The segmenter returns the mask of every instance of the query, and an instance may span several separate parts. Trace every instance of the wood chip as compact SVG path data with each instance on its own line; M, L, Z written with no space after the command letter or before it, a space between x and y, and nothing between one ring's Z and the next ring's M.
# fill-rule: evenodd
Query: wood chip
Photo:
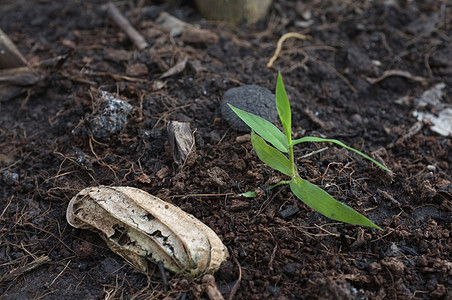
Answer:
M195 150L195 143L192 131L190 127L190 123L187 122L171 121L168 127L168 133L169 139L171 146L174 160L178 165L182 165L185 161L191 152Z

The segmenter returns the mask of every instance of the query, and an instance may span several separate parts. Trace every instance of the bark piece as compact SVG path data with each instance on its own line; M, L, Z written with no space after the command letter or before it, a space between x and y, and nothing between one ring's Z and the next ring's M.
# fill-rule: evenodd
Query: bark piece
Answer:
M195 151L195 143L193 133L190 128L190 123L187 122L171 121L168 127L168 131L169 139L171 146L174 160L178 165L182 165L185 161L191 152Z

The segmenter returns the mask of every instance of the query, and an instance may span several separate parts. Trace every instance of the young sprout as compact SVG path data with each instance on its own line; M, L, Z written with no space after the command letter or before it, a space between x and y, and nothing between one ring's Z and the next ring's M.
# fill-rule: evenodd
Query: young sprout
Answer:
M373 159L367 155L334 139L327 139L309 136L292 140L291 127L291 110L289 102L280 73L279 72L276 87L276 105L278 114L284 129L284 133L280 131L277 127L268 121L260 117L237 108L231 105L228 106L251 128L251 142L259 158L270 167L290 177L290 180L281 181L276 185L288 184L293 192L300 200L313 209L331 219L347 223L366 226L382 230L382 229L364 216L348 206L336 200L323 190L317 186L301 178L298 173L294 160L294 154L293 147L298 144L305 142L329 142L337 144L362 156L386 171L391 172L388 168Z

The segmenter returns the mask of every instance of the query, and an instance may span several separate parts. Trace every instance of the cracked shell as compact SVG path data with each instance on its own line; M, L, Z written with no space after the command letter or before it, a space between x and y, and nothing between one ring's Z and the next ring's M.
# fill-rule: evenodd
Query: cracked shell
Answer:
M228 256L227 249L213 230L197 219L179 208L137 188L127 187L109 187L102 186L85 188L72 198L68 206L66 217L69 224L76 228L87 229L99 232L111 250L122 257L140 271L147 272L148 268L148 261L155 263L161 261L166 269L177 273L184 272L194 275L205 273L213 273L218 270L221 264Z

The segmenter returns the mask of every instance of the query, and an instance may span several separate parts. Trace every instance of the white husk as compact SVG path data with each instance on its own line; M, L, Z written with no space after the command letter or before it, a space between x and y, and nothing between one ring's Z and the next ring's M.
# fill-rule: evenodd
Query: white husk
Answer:
M228 251L214 231L196 218L177 207L139 189L130 187L100 187L87 188L78 193L70 202L67 211L67 219L69 224L77 228L89 229L97 231L107 243L111 250L121 256L142 272L147 272L148 265L147 261L157 262L161 261L166 269L175 272L187 272L193 275L216 272L228 255Z

